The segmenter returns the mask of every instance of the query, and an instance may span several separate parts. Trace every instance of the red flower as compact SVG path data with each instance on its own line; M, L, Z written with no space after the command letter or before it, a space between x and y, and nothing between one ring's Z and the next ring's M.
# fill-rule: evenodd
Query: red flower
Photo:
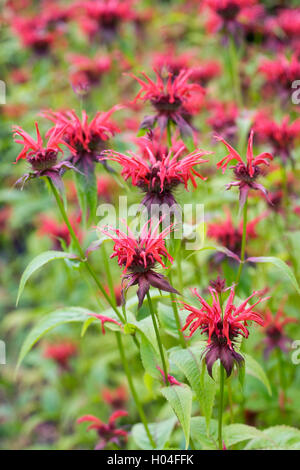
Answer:
M113 407L113 408L118 409L122 408L126 403L128 399L128 395L127 388L122 385L111 391L109 388L103 388L102 391L102 397L104 401L105 402Z
M42 215L40 218L40 226L38 232L39 235L43 236L48 235L53 241L53 249L57 250L61 250L61 241L63 241L68 247L71 241L70 234L67 226L63 223L58 223L55 219ZM74 217L71 218L71 223L76 234L79 239L82 238L81 234L78 229L78 219Z
M100 314L93 313L89 313L89 315L94 317L98 319L101 323L102 333L105 334L105 329L104 327L105 323L113 323L121 327L122 326L121 323L114 319Z
M109 419L108 424L104 423L98 418L92 415L85 415L77 419L77 423L88 422L92 423L88 426L87 430L96 430L100 438L99 442L95 448L95 450L100 450L107 446L110 443L114 443L119 446L123 445L127 440L127 433L125 430L116 428L115 421L119 418L124 416L128 416L128 412L124 410L118 410L113 412Z
M155 53L152 61L153 65L153 69L158 71L161 75L165 71L170 72L174 76L178 75L182 70L188 69L190 64L191 58L191 54L187 53L179 54L181 55L176 55L174 47L169 47L167 51L163 53Z
M12 28L20 38L24 46L32 48L36 54L41 55L47 54L50 50L53 45L55 40L57 36L57 32L48 30L47 25L44 18L39 16L27 18L18 16L14 16L12 20Z
M295 145L295 141L300 138L300 118L289 124L289 116L285 116L282 121L278 123L270 118L266 112L262 111L257 114L254 119L254 128L259 139L263 142L267 142L272 146L272 150L275 156L279 156L285 164L288 159L293 160L292 151Z
M75 55L73 54L69 56L69 60L72 66L71 71L70 80L74 90L76 93L81 91L86 87L88 91L92 85L99 84L101 77L104 73L110 69L111 65L111 59L107 56L101 56L93 58L90 58L83 55Z
M167 384L167 381L171 386L175 385L180 386L183 385L175 379L176 378L169 374L167 376L167 380L166 382L165 374L162 369L158 366L155 367L159 370L160 374L161 373L164 384Z
M274 317L269 309L265 314L264 321L263 330L266 336L264 340L266 346L264 352L265 359L267 358L272 350L278 348L285 352L289 352L287 347L291 342L290 338L286 336L284 332L284 328L287 324L294 323L298 323L297 319L290 317L286 317L282 307L280 307Z
M243 227L243 221L241 221L240 225L237 227L234 225L230 211L226 209L227 218L223 221L208 224L207 235L212 238L213 238L221 245L227 248L233 253L239 257L240 257L242 241ZM257 237L256 229L256 225L266 216L266 213L262 213L262 214L251 221L247 223L247 238L253 238L253 239ZM225 256L223 253L218 253L217 257L217 261L222 261Z
M197 293L196 288L192 290L193 294L197 297L201 304L201 310L182 302L185 310L191 312L187 318L183 331L189 327L190 331L189 337L193 335L197 329L208 335L208 340L207 347L204 353L208 372L212 378L212 368L215 361L219 359L224 367L229 378L235 363L240 367L244 360L241 354L236 351L234 343L238 336L248 337L249 333L247 327L249 321L253 321L263 326L263 321L260 315L253 310L255 306L268 298L261 298L251 306L247 307L249 300L259 293L255 292L238 306L234 306L235 287L232 287L223 314L219 298L215 290L209 287L212 298L212 305L210 305Z
M135 153L129 151L129 156L112 150L104 152L105 157L117 162L123 167L121 174L126 181L130 178L133 185L142 189L146 194L142 202L150 212L152 205L157 205L166 204L171 208L176 202L172 192L178 185L183 184L186 189L190 179L195 189L197 186L196 177L206 180L195 168L195 166L209 161L200 158L211 153L198 149L179 160L180 154L184 151L185 147L184 145L178 149L171 148L168 153L160 153L165 150L160 146L159 151L154 154L149 145L145 149L148 154L148 161Z
M150 219L143 227L141 231L141 235L136 239L134 235L128 227L128 235L120 230L110 227L106 227L100 230L114 241L113 253L110 258L117 257L119 266L124 267L122 285L125 281L127 286L122 288L122 296L124 300L124 293L130 286L135 285L139 286L137 293L139 301L139 308L140 308L147 293L152 286L161 290L169 292L178 293L169 283L167 279L161 274L154 271L155 266L158 262L164 269L166 267L162 258L166 258L172 263L173 259L166 249L164 239L172 231L172 226L167 227L158 234L160 220L154 229L152 229L152 223Z
M62 111L56 112L49 110L42 113L42 115L54 123L56 128L61 129L65 140L72 146L73 150L70 160L72 164L79 168L85 175L94 169L94 162L101 160L99 156L101 152L105 147L105 142L116 133L119 132L119 128L110 119L111 115L117 110L122 108L119 106L115 106L107 112L97 112L94 118L89 123L87 114L83 110L81 120L76 114L74 110Z
M48 345L44 351L44 357L53 359L59 365L64 369L68 369L69 365L68 366L69 359L77 354L77 346L73 343L69 341L64 341L54 344Z
M221 74L221 66L219 62L215 60L211 60L195 66L191 67L192 72L190 76L190 81L198 83L202 86L206 86L207 85L209 81L218 76Z
M181 70L178 76L174 76L170 72L165 80L155 69L156 79L156 83L152 80L142 71L143 80L131 74L129 75L138 81L142 88L136 96L135 100L150 101L156 110L156 114L151 116L146 116L139 127L152 129L157 123L162 134L167 126L168 122L173 121L178 127L182 135L193 135L193 128L187 121L191 116L199 111L203 103L203 96L206 92L200 85L188 83L192 70Z
M248 193L250 189L260 190L266 198L268 198L266 189L260 184L255 181L261 172L260 167L263 164L269 166L269 160L273 160L273 156L269 153L264 152L255 157L253 155L253 130L251 130L247 150L246 163L244 163L239 153L235 150L221 137L215 137L220 141L222 141L229 151L229 154L224 157L221 161L217 163L217 167L222 169L224 174L228 164L233 160L235 160L239 163L232 167L234 170L234 174L237 180L236 182L232 182L227 185L225 189L229 189L233 186L238 186L240 191L240 205L243 207L247 198Z
M212 112L211 117L206 121L216 133L220 135L223 135L225 140L233 141L236 136L238 128L237 127L237 119L239 115L239 110L235 103L229 102L224 102L214 101L209 106Z
M32 166L33 172L24 175L18 180L16 184L23 183L32 178L46 176L50 177L55 185L62 191L62 186L61 177L65 170L70 169L76 170L74 166L68 161L57 162L59 153L64 153L60 146L63 145L67 146L73 152L75 150L62 138L65 131L65 126L61 127L55 127L48 132L46 145L44 146L43 140L40 134L37 122L35 124L37 135L37 139L36 141L26 132L20 126L13 126L14 138L16 143L23 145L23 149L17 157L16 162L20 159L26 159ZM23 140L18 140L20 136Z

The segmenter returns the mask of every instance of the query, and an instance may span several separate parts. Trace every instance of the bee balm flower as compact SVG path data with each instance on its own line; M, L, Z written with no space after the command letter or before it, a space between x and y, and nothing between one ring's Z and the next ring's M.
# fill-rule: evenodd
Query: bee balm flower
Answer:
M212 305L199 295L195 288L192 291L201 304L201 308L196 308L186 303L182 302L184 309L192 313L187 317L183 331L189 327L191 336L199 329L208 336L208 343L204 352L207 369L210 376L212 377L212 370L214 362L219 359L226 371L228 377L229 377L235 364L239 367L243 364L244 360L242 355L235 350L235 342L239 336L248 337L249 333L247 327L248 321L253 321L263 326L263 320L259 314L253 310L255 306L268 298L261 298L251 306L247 306L249 300L259 293L255 292L238 306L234 306L235 288L232 287L223 313L217 293L213 288L209 287L212 298Z

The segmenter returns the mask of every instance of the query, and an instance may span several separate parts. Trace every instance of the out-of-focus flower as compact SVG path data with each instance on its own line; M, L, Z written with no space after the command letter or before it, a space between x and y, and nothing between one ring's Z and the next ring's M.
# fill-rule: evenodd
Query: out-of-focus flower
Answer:
M141 128L151 129L157 124L163 134L169 122L175 123L183 136L193 136L193 128L189 122L190 117L199 111L203 104L203 98L205 91L199 84L191 83L187 83L193 70L182 70L175 78L170 72L165 79L155 69L156 79L156 83L144 73L142 73L144 80L130 74L142 87L134 100L150 101L156 111L155 115L146 116L141 123Z
M214 101L208 105L211 111L211 116L207 120L207 122L211 127L218 135L222 135L225 140L229 140L231 143L235 138L238 130L237 123L237 119L239 115L239 110L237 106L234 102L226 102Z
M191 67L192 72L190 76L190 80L199 84L204 87L209 83L209 81L215 78L220 75L222 70L221 66L219 62L215 60L204 62L202 64L196 65Z
M44 351L44 357L52 359L60 366L64 369L69 369L69 362L70 358L76 355L78 350L77 345L70 341L63 341L61 342L55 343L47 345Z
M137 295L139 300L139 309L142 305L143 301L151 286L167 292L179 293L169 283L166 277L155 271L156 264L160 264L164 269L166 267L162 258L167 258L171 264L173 259L166 248L164 239L171 233L172 225L158 233L160 221L153 229L151 219L142 228L140 236L137 239L127 226L128 235L120 230L109 227L105 227L100 231L111 238L114 242L113 254L109 257L113 258L117 257L119 266L124 267L122 283L122 296L124 300L124 294L130 286L138 285Z
M36 141L26 132L19 126L13 126L14 139L16 143L23 145L23 149L17 157L16 162L20 159L26 159L31 166L33 171L22 176L15 184L22 184L22 189L26 181L33 178L46 176L50 178L59 190L62 191L63 189L61 178L62 174L68 169L72 169L77 171L70 161L65 160L65 161L58 162L58 154L63 152L60 145L65 145L72 152L76 151L63 138L66 126L54 127L48 132L46 145L44 145L43 140L40 134L37 121L35 124L37 136L37 140Z
M161 373L164 384L167 385L167 383L171 385L171 386L175 385L180 386L182 385L176 378L169 374L167 376L167 382L166 380L164 371L158 366L156 366L156 367L160 373Z
M90 58L83 55L75 55L73 54L69 56L69 61L71 64L71 71L70 78L71 84L75 92L81 94L83 89L89 90L92 86L99 84L102 75L110 69L111 65L111 61L110 57L101 55L94 58Z
M73 165L86 175L94 170L94 163L101 161L100 155L105 146L105 142L120 130L115 123L111 121L111 115L117 110L122 108L119 106L115 106L107 112L97 112L94 118L89 123L87 113L83 110L81 120L73 110L55 112L50 110L42 112L42 115L54 123L56 128L60 129L65 140L73 149L70 161ZM51 129L49 133L53 131Z
M236 227L233 222L231 214L229 210L227 210L227 218L223 221L208 224L207 231L207 235L212 238L216 240L219 244L229 249L233 253L240 257L241 251L242 240L243 230L243 222L242 220L238 227ZM257 238L256 226L261 220L265 218L266 214L267 213L263 213L251 221L247 223L247 238L251 239ZM225 256L223 253L217 253L217 261L222 261Z
M135 20L135 13L133 7L135 0L93 0L95 1L79 2L78 4L86 13L89 20L94 26L94 34L99 33L102 41L106 43L112 42L118 35L120 27L124 22Z
M39 224L38 235L43 236L47 236L51 238L53 242L53 250L61 250L61 240L67 246L69 246L71 241L70 234L67 226L63 223L59 223L54 219L48 216L42 215L39 220ZM72 226L78 238L81 239L83 234L79 231L78 222L78 218L73 216L69 218Z
M118 410L113 412L109 419L107 424L102 422L100 419L92 415L85 415L77 419L77 423L88 422L92 423L88 426L87 430L96 430L100 439L98 443L95 448L95 450L101 450L106 447L110 443L114 443L120 447L126 443L128 434L125 430L116 427L116 420L121 417L128 416L128 412L124 410Z
M260 165L269 165L269 160L273 160L273 156L269 153L265 152L254 157L253 152L253 137L254 133L251 129L248 145L246 159L246 164L242 159L238 152L232 147L221 137L215 137L226 146L229 152L222 160L217 163L217 167L222 169L223 173L224 173L229 163L233 160L237 160L238 162L235 166L231 167L234 171L234 175L237 181L227 184L225 189L230 189L235 186L239 187L240 195L240 206L243 207L246 201L250 189L259 190L268 200L268 194L264 186L256 181L261 172Z
M259 293L253 292L249 297L238 306L234 305L235 289L236 288L232 287L223 312L220 303L219 296L215 290L209 287L212 298L212 305L208 304L206 300L194 289L192 291L200 302L201 308L196 308L182 301L183 308L191 313L187 318L183 331L189 327L191 336L199 329L208 336L208 343L204 353L208 373L212 378L212 370L214 362L219 359L226 371L228 377L229 377L235 364L239 367L243 364L244 360L241 354L236 351L235 343L239 336L248 337L249 333L247 327L249 321L253 321L263 326L263 321L259 313L254 311L254 307L268 298L261 298L251 306L247 307L248 301Z
M271 311L267 309L264 319L263 331L265 335L264 342L266 346L264 350L264 355L267 360L272 350L278 348L287 354L288 348L292 340L286 335L284 331L284 327L288 324L293 323L297 323L296 318L288 317L286 316L282 307L280 307L276 314L272 315Z
M281 54L275 59L262 59L258 68L258 72L262 74L265 79L264 90L267 97L270 96L279 95L284 103L288 100L290 100L292 83L300 77L300 61L295 53L289 60L285 55Z
M174 77L178 75L182 70L187 70L190 66L192 55L188 53L176 54L173 46L169 47L167 51L163 53L155 53L152 61L153 69L158 71L161 75L165 72L171 73Z
M105 201L109 202L113 201L116 195L119 191L119 188L114 178L111 176L107 174L102 174L104 175L100 175L97 179L97 190L98 198Z
M34 17L28 17L14 16L11 22L12 28L19 37L22 43L26 47L30 47L36 54L40 55L44 55L50 52L50 50L53 46L58 35L57 31L52 31L47 28L47 25L43 19L38 15Z
M118 409L123 408L126 404L128 400L128 393L127 389L123 384L115 389L112 390L106 387L102 389L101 394L103 401L113 407L111 408Z
M300 139L300 117L290 124L289 120L289 116L285 116L282 121L278 123L269 117L265 111L261 111L254 117L254 129L260 141L271 145L274 157L279 156L285 164L289 159L293 159L292 152L295 146L295 141Z
M198 149L180 159L179 158L185 147L183 146L176 150L172 148L166 153L157 153L154 155L150 147L145 148L148 154L148 162L144 157L130 151L128 155L123 154L110 150L103 152L106 158L119 163L123 168L121 173L125 181L130 178L133 185L138 187L146 193L142 203L150 211L152 205L160 205L165 204L169 207L176 205L176 201L173 195L173 191L178 185L183 184L186 190L189 181L191 181L194 187L198 187L195 177L205 180L206 179L194 168L198 165L209 161L201 158L211 153Z

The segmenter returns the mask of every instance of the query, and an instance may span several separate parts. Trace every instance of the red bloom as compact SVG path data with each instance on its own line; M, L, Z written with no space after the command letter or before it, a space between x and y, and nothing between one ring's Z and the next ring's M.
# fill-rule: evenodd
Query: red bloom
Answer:
M107 56L101 56L93 58L90 58L83 55L70 55L69 60L71 64L71 71L70 80L72 85L75 92L81 91L86 87L87 90L89 90L91 86L99 84L101 77L104 73L110 69L111 65L111 59Z
M162 258L166 258L172 263L173 259L166 249L164 239L172 231L172 226L167 227L158 234L158 230L160 222L152 230L152 224L150 219L142 228L140 236L136 239L134 235L128 227L128 235L120 230L110 227L106 227L100 230L114 241L113 253L110 257L112 258L117 257L119 266L124 267L122 285L126 281L126 287L122 289L122 295L124 300L124 293L130 286L135 285L139 286L137 294L139 301L139 308L140 308L147 293L152 286L161 290L169 292L178 293L169 283L167 279L161 274L154 271L155 266L158 262L164 269L166 267Z
M182 70L188 69L190 64L191 58L191 54L187 53L179 54L181 55L176 55L174 47L170 47L167 51L163 53L155 53L152 63L153 63L153 69L158 71L161 75L165 71L170 72L174 76L178 75Z
M58 364L64 369L68 369L68 365L69 359L77 354L77 346L73 343L69 341L65 341L54 344L48 345L44 351L44 357L53 359Z
M235 103L229 102L223 102L215 101L210 104L210 107L212 112L211 117L206 121L216 133L223 136L225 140L233 141L236 136L237 130L237 119L239 115L239 110Z
M243 228L243 220L237 228L234 224L229 210L226 210L227 218L223 221L208 224L207 235L210 237L215 239L218 243L227 248L233 253L240 257L242 240ZM263 213L251 221L247 223L247 238L257 238L256 227L257 223L263 219L267 215ZM218 253L217 258L218 261L222 261L225 255L222 253Z
M269 309L265 314L264 321L263 330L266 336L264 340L266 346L264 352L265 358L267 358L272 350L278 348L285 352L289 352L287 347L291 342L290 338L286 336L284 332L284 328L287 324L294 323L298 323L297 319L290 317L286 317L282 307L280 307L274 317Z
M289 159L293 159L292 155L292 151L295 145L295 141L300 138L300 118L289 124L289 116L284 117L281 123L278 123L270 118L266 112L263 111L256 114L254 121L254 128L260 140L268 143L272 146L272 150L275 156L279 156L285 163Z
M155 367L159 370L160 374L161 373L164 384L167 384L167 382L172 386L174 385L181 386L182 384L175 379L176 378L169 374L167 376L167 381L166 380L164 371L158 366Z
M48 30L47 23L43 17L38 16L26 18L25 17L15 16L12 20L12 27L16 33L20 38L24 46L32 48L36 54L42 55L48 53L53 45L55 40L57 36L57 32Z
M73 165L68 161L57 162L59 152L60 153L64 153L60 146L63 145L67 146L73 152L75 150L62 138L65 131L65 126L52 128L47 135L48 139L45 146L44 145L43 140L40 134L37 122L35 124L37 135L37 139L36 141L26 132L20 126L13 126L14 138L16 143L23 145L23 149L17 157L16 162L20 159L26 159L32 166L33 172L23 175L23 177L16 182L25 184L24 183L29 179L37 177L46 176L50 177L60 190L62 189L61 176L66 169L75 169ZM20 136L23 140L18 140Z
M39 235L43 236L48 235L53 241L53 249L57 250L61 250L61 239L68 247L71 241L70 234L68 228L65 223L58 223L55 219L42 215L40 218L40 226L38 232ZM78 222L77 218L73 217L71 219L71 223L76 234L79 239L81 239L81 234L78 230Z
M263 326L263 321L260 315L253 310L255 306L268 298L261 298L251 306L247 307L249 300L259 293L255 292L238 306L234 306L235 288L232 286L223 314L219 298L215 290L209 287L212 298L212 307L197 293L196 288L192 290L193 294L197 297L201 304L201 310L183 302L184 309L192 313L187 317L183 331L189 327L190 331L189 337L193 335L197 329L208 335L208 344L204 353L208 372L212 377L212 368L215 361L219 359L224 367L229 378L235 363L239 366L243 363L243 357L235 349L234 343L238 336L248 337L249 333L247 327L249 321L253 321Z
M122 385L111 391L109 388L103 388L102 391L102 397L105 402L113 407L113 408L118 409L124 407L128 399L128 395L127 388Z
M94 118L89 123L87 114L83 110L81 120L76 114L74 110L56 112L49 110L42 113L42 115L54 123L56 128L61 130L65 140L72 146L73 150L70 160L73 164L86 174L93 170L94 166L94 162L101 160L99 155L105 146L105 142L116 133L119 132L119 128L110 119L111 115L117 110L122 108L119 106L115 106L107 112L97 112Z
M100 314L93 313L89 313L89 315L94 317L98 319L101 323L102 333L105 334L105 329L104 327L105 323L113 323L121 327L122 326L121 323L114 319Z
M251 130L247 150L246 163L244 163L239 153L235 150L221 137L215 137L220 141L222 141L227 148L229 152L221 161L217 163L217 167L222 169L223 173L224 173L229 163L233 160L237 160L238 163L232 167L234 170L234 174L237 180L236 182L229 183L225 189L229 189L233 186L238 186L240 191L240 205L243 207L247 198L248 193L250 189L260 190L267 199L267 192L263 185L256 182L257 177L261 174L260 165L263 164L269 166L269 160L273 160L273 156L269 153L264 152L255 157L253 155L253 130Z
M198 83L202 86L206 86L210 80L220 75L221 71L221 66L219 62L215 60L211 60L195 66L191 67L192 72L190 76L190 81Z
M131 74L130 76L137 80L142 87L134 100L150 101L157 112L155 115L145 117L141 124L140 128L153 128L157 123L162 134L166 128L169 121L174 122L178 127L182 135L192 135L193 128L186 120L193 114L197 113L203 104L203 96L206 92L200 85L188 83L192 70L181 70L178 76L173 76L170 72L165 80L155 69L156 79L156 83L152 80L142 71L143 80Z
M96 430L100 438L99 442L95 448L95 450L100 450L107 446L110 443L114 443L120 446L127 442L127 432L122 429L117 429L115 422L119 417L128 416L128 412L124 410L118 410L113 412L109 419L108 424L104 423L98 418L92 415L85 415L77 419L77 423L88 422L93 423L88 426L87 430Z
M209 161L200 158L211 153L198 149L179 160L179 157L185 148L183 144L182 148L176 149L171 148L168 153L157 153L154 155L149 145L145 148L148 154L148 162L144 158L130 151L129 156L110 150L104 153L105 157L117 162L123 167L121 174L126 181L130 178L133 185L142 189L146 194L142 202L150 212L152 204L166 204L171 208L176 202L172 192L178 185L183 184L186 189L190 179L196 189L197 183L195 177L200 177L203 181L205 179L195 168L195 166ZM163 150L161 146L159 150Z

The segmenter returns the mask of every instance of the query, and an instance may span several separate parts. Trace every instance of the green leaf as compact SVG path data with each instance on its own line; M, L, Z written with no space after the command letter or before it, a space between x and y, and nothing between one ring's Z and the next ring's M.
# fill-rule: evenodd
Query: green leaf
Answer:
M246 373L255 377L262 382L265 386L270 396L272 395L272 393L269 381L263 369L259 363L251 356L243 353L243 355L245 359L245 371Z
M217 441L217 433L218 425L216 420L212 419L209 426L209 432L207 433L206 421L204 417L193 417L191 420L191 437L196 447L201 447L201 449L214 450L218 448Z
M275 257L252 257L245 260L257 263L271 263L281 271L284 273L298 293L300 296L300 288L296 278L292 270L284 261L279 258Z
M153 438L156 445L156 449L163 449L170 437L174 427L177 421L177 417L173 417L167 420L157 423L149 423L149 430ZM148 450L154 450L149 440L144 427L142 423L138 423L132 427L132 434L133 438L136 443L141 449Z
M230 447L240 442L256 438L265 439L265 436L263 432L254 427L243 424L232 424L224 427L223 436L226 447Z
M57 259L72 259L76 258L74 254L68 253L61 251L47 251L40 254L29 263L22 275L19 286L16 304L17 306L25 286L28 280L33 273L41 267L51 261Z
M189 446L190 432L190 425L192 406L192 392L190 388L186 385L174 385L172 386L164 387L161 391L162 395L168 400L182 427L185 436L186 444L186 450Z
M201 360L201 356L207 344L203 342L202 347L198 346L174 351L170 357L170 361L174 363L186 377L192 389L196 394L201 409L206 419L207 430L209 428L209 424L213 408L216 390L216 382L208 375L205 364Z
M89 310L83 308L77 307L68 307L70 308L60 309L45 316L41 319L38 323L30 332L24 342L21 349L18 360L16 369L17 371L25 357L34 345L41 337L54 328L66 323L79 322L85 322L88 314L93 313Z

